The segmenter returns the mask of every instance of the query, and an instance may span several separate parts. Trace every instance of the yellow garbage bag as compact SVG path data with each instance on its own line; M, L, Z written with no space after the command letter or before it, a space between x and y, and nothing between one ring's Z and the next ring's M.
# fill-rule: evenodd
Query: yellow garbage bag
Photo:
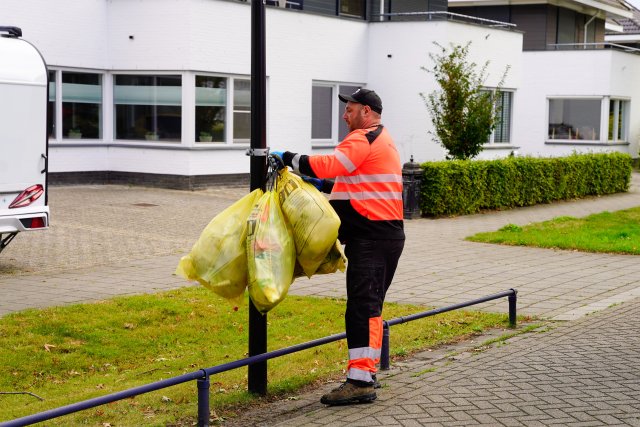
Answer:
M334 273L339 270L339 271L344 272L346 268L347 259L343 251L342 246L337 240L314 274L329 274ZM295 278L306 276L300 264L296 262L294 273Z
M213 218L203 231L189 253L180 260L175 273L189 280L195 280L218 295L229 300L233 305L240 305L243 300L244 291L247 285L247 259L246 254L247 220L255 203L263 194L262 189L257 189L242 198Z
M312 185L304 181L298 176L283 168L277 180L276 186L281 206L287 221L291 226L296 249L297 260L307 277L311 277L323 262L336 241L340 224L340 219L325 196Z
M263 314L269 311L284 299L293 280L293 273L296 255L294 242L281 210L275 191L267 191L257 202L247 220L248 226L247 243L248 283L249 295L256 308Z

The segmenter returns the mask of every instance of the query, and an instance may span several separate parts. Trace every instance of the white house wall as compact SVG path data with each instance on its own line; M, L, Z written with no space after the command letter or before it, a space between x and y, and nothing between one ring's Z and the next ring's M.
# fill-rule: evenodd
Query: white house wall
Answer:
M21 26L27 39L40 48L49 66L121 72L203 72L248 78L251 72L250 5L229 1L207 0L65 0L63 4L44 0L3 0L2 24ZM368 24L358 20L338 19L276 8L266 8L267 123L268 144L275 148L311 152L311 90L313 80L366 84ZM139 143L113 142L112 129L104 128L104 140L96 143L51 142L50 172L110 170L114 171L196 175L249 173L249 161L244 152L248 144L219 145L188 150L183 148L193 147L194 113L192 108L186 108L188 96L183 95L183 140L181 144L163 143ZM105 79L105 105L109 105L111 78ZM105 107L105 124L112 123L113 111ZM63 19L50 19L62 15L62 10L75 10ZM183 87L193 82L192 77L183 78ZM81 14L75 6L82 4Z
M53 1L39 0L1 0L0 5L0 25L8 25L20 27L23 32L23 38L34 44L42 53L46 62L50 66L70 66L84 68L94 68L105 69L108 65L108 36L107 25L109 0L57 0Z
M523 52L523 82L527 82L517 91L517 107L514 113L514 125L513 140L520 146L519 154L538 156L557 156L566 155L576 152L607 152L616 151L628 153L637 158L638 152L638 138L640 134L640 81L636 76L640 76L640 56L606 49L594 51L530 52ZM561 97L584 96L611 96L632 99L629 118L630 145L617 145L585 143L546 143L548 130L547 99L551 96Z
M481 158L504 156L517 146L520 154L559 155L573 152L575 145L546 145L546 97L552 95L615 95L633 98L630 122L634 146L584 146L591 151L615 149L637 155L637 142L640 132L640 81L640 56L608 51L522 52L522 33L449 21L395 22L366 22L269 7L266 11L267 127L268 144L274 148L309 153L327 152L330 148L313 147L311 139L311 94L313 81L367 86L379 92L384 104L383 121L395 138L404 162L412 155L418 161L443 159L445 151L430 137L431 122L420 93L428 94L437 88L432 76L420 67L433 67L428 53L437 51L434 40L443 46L471 43L470 58L480 66L489 60L487 86L495 86L507 64L510 68L504 88L514 90L511 143L485 150ZM183 89L183 110L182 143L113 141L112 72L182 73L184 88L193 89L195 75L204 72L223 76L248 78L251 71L251 9L248 3L218 0L2 0L0 6L0 25L15 25L23 29L25 39L37 45L49 67L105 72L103 139L98 141L50 141L50 172L113 171L184 175L236 174L249 172L249 161L244 152L249 144L195 144L193 93Z
M486 85L495 87L503 75L506 66L510 66L504 88L518 88L521 84L522 33L515 31L509 31L448 21L423 21L419 22L397 22L371 23L369 35L369 86L379 92L384 104L383 122L390 129L403 158L408 160L412 154L417 161L442 160L446 153L428 132L432 129L431 120L421 93L429 94L438 88L432 75L421 68L433 69L433 61L429 58L429 53L441 53L433 41L448 49L453 45L465 45L471 41L468 59L478 64L477 71L488 61Z
M267 52L266 65L269 82L268 87L268 144L275 148L308 153L326 151L322 150L311 151L311 98L313 81L323 81L360 84L367 84L367 68L369 27L365 22L298 13L280 9L272 9L267 15Z

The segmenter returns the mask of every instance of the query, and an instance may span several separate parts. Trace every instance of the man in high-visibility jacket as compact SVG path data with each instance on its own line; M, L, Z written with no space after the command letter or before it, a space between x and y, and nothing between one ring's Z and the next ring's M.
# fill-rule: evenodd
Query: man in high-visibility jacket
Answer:
M302 174L320 190L330 194L330 202L341 219L339 238L344 245L348 263L346 276L347 300L345 319L349 357L346 382L321 398L321 403L334 405L373 401L376 397L376 365L380 358L383 328L381 313L385 296L394 275L404 244L402 188L402 169L399 154L391 137L381 123L382 102L374 90L360 89L351 95L339 95L339 99L346 104L343 118L351 131L331 154L310 156L289 152L272 152L273 156ZM336 178L332 182L325 178Z

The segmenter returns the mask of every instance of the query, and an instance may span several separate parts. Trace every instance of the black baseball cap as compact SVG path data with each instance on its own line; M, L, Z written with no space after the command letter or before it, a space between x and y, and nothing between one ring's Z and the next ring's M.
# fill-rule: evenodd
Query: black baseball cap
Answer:
M382 103L380 97L372 90L362 88L357 90L351 95L345 95L339 94L340 101L347 103L348 101L358 103L369 106L372 110L381 115L382 109Z

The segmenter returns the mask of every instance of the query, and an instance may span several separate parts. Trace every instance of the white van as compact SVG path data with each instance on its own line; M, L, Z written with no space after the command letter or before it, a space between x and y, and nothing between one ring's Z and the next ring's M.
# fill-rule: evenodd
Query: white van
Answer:
M21 29L14 27L0 27L0 253L19 232L47 229L49 225L49 208L47 202L48 133L47 120L48 86L48 74L46 65L39 51L32 45L21 38L22 34Z

